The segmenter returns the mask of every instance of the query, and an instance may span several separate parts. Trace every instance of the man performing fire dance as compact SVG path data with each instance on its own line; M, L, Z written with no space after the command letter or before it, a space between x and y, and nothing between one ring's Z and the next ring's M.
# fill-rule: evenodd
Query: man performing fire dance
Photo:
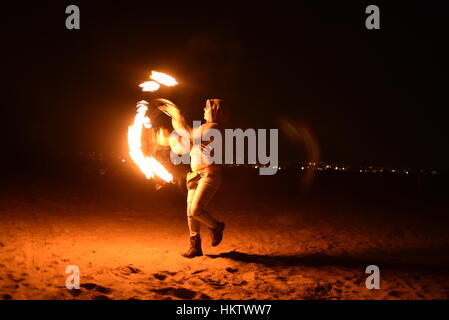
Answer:
M190 138L190 142L191 172L188 173L186 182L188 191L187 200L187 215L190 238L190 247L188 251L182 255L187 258L192 258L203 255L201 246L200 227L200 222L206 225L211 231L211 246L217 246L222 240L225 224L218 221L207 212L206 208L221 184L221 174L219 166L213 163L207 163L204 161L209 155L208 145L213 141L203 141L202 137L207 136L208 131L212 129L220 129L223 115L222 104L220 99L207 99L204 111L204 118L207 122L197 128L193 128L188 125L177 107L173 104L165 104L158 108L171 117L173 128L178 132L186 132ZM201 143L194 143L194 141L201 141Z

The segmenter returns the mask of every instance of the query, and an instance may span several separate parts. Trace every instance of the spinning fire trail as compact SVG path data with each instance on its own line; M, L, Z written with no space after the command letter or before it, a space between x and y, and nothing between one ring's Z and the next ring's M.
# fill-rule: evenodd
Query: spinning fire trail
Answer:
M129 153L131 158L136 164L148 180L149 179L157 177L167 182L173 182L173 176L168 170L151 155L148 156L143 153L141 139L144 128L149 129L152 127L150 118L146 115L148 110L148 102L143 100L138 102L137 107L137 113L132 124L128 129L128 139ZM158 90L161 85L170 86L168 87L177 85L177 81L172 77L163 73L153 71L150 77L151 81L147 81L139 85L143 91L153 92Z

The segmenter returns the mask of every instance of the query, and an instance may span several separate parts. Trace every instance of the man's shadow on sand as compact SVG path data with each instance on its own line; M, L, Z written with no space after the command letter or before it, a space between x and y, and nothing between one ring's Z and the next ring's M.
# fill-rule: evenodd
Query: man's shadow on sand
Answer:
M443 253L439 249L437 253L435 249L419 249L413 250L410 249L406 250L398 250L394 252L390 251L384 254L380 251L364 251L362 256L346 254L331 255L324 253L301 254L295 255L267 255L251 254L235 251L226 252L214 255L205 255L213 259L220 258L224 258L236 261L250 263L255 263L270 267L322 267L329 266L351 268L365 268L369 265L377 265L382 268L395 269L406 271L426 271L434 273L438 273L449 274L449 261Z

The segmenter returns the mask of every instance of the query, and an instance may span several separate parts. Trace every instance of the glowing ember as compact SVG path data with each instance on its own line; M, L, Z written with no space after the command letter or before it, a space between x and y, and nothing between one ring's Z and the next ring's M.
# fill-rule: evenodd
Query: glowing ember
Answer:
M144 101L140 101L137 105L137 113L135 117L133 125L129 126L128 133L129 154L131 158L145 175L148 180L156 176L167 182L173 182L173 177L156 159L151 156L145 156L142 150L141 140L143 127L147 128L151 128L150 118L145 115L148 110L148 102Z
M154 81L147 81L143 83L138 86L142 87L142 90L148 92L152 92L157 91L160 87L159 83L158 83Z
M172 87L171 86L177 85L177 80L172 77L166 74L160 72L154 71L152 71L150 78L155 81L166 86Z

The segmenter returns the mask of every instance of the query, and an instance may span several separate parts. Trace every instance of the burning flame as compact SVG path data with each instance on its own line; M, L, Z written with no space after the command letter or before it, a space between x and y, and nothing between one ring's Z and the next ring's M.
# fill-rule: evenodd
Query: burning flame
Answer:
M140 101L137 105L137 113L135 117L133 125L129 126L128 131L128 137L129 153L131 158L145 175L148 180L156 176L167 182L173 182L173 177L156 159L151 156L145 156L142 150L141 140L143 127L147 128L151 128L151 123L149 117L145 115L148 110L148 102L144 101Z
M128 137L129 153L131 158L145 175L148 180L156 176L167 182L173 182L173 177L153 156L145 156L142 150L141 140L143 127L147 128L151 128L151 123L150 119L146 114L148 110L148 102L143 100L137 103L137 113L135 117L133 125L129 126L128 131ZM139 85L143 91L147 91L152 92L156 91L160 88L160 84L167 86L173 86L177 84L176 79L166 74L156 71L152 71L150 78L154 81L147 81ZM161 130L158 136L158 140L162 141L162 137L165 136Z
M160 87L161 84L169 87L174 86L178 84L175 78L167 74L155 71L152 71L150 78L153 81L147 81L139 85L142 89L144 91L149 92L153 92L157 91Z
M154 81L147 81L139 85L142 89L143 91L152 92L157 91L160 87L159 83L158 83Z
M160 72L154 71L152 71L150 78L151 79L159 83L169 87L174 86L178 84L176 80L172 77L166 74Z

